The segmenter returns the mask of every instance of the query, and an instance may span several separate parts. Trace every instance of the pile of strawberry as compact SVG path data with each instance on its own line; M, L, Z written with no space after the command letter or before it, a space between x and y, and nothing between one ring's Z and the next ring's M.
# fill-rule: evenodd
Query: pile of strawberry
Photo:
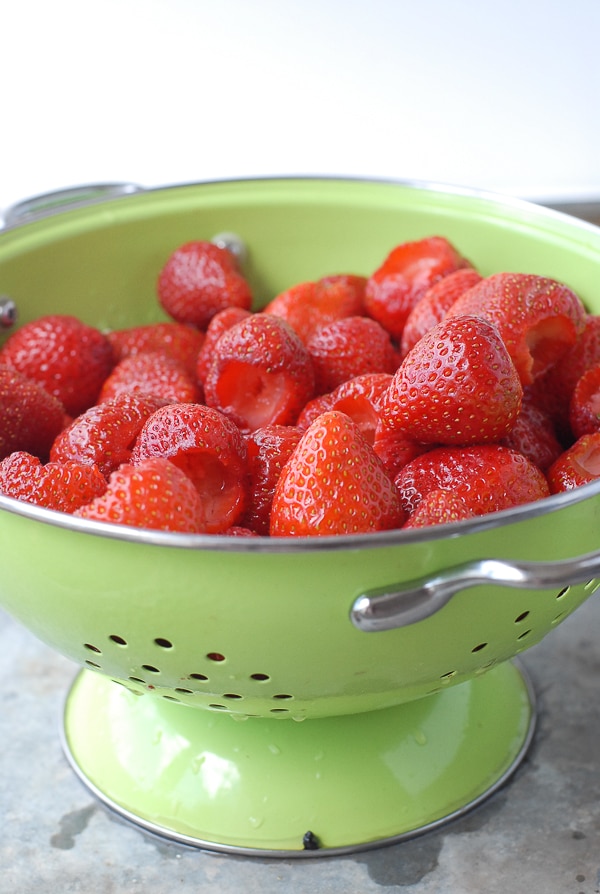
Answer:
M157 280L157 298L169 321L104 332L67 315L48 315L20 327L0 347L0 494L87 519L172 531L238 536L302 536L350 534L429 525L465 519L535 501L600 477L600 317L588 313L577 295L564 284L534 274L500 273L484 277L443 237L435 236L397 245L370 276L339 274L291 286L259 311L252 311L252 292L232 251L201 240L181 245L167 260Z

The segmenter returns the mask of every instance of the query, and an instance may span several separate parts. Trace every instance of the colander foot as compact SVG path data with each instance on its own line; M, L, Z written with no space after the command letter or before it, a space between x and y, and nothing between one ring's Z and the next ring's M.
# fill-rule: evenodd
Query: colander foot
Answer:
M529 681L515 664L504 663L475 678L414 702L367 713L309 720L303 723L258 718L235 724L228 714L199 710L151 695L138 696L102 675L86 670L79 673L66 700L63 733L64 751L81 779L104 804L141 828L180 843L229 853L282 857L312 857L349 853L400 841L433 828L468 811L505 783L525 756L535 725L534 699Z

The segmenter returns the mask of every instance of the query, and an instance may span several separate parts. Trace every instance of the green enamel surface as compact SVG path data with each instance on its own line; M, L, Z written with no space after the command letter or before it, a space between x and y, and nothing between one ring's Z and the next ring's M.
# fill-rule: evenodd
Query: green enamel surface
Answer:
M299 724L263 720L234 724L228 716L192 711L160 699L135 696L98 675L84 672L77 680L66 703L65 724L66 748L77 770L111 807L156 831L211 847L287 852L301 852L304 834L311 830L325 850L369 845L433 825L481 799L519 760L530 731L532 711L526 686L512 664L505 664L489 674L440 694L397 708L344 717L314 720Z

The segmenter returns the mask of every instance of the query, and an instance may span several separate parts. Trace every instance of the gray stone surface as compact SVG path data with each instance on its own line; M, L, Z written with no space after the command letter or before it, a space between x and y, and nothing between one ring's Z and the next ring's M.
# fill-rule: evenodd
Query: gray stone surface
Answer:
M44 646L0 611L0 710L2 741L0 756L0 894L92 894L241 892L253 894L287 891L303 894L398 892L405 894L595 894L600 891L600 598L594 596L542 642L524 654L522 659L534 682L540 715L535 739L527 757L509 783L476 810L435 831L396 845L347 856L305 860L269 860L223 855L179 846L155 838L121 821L96 802L72 771L62 753L58 732L62 702L77 668Z

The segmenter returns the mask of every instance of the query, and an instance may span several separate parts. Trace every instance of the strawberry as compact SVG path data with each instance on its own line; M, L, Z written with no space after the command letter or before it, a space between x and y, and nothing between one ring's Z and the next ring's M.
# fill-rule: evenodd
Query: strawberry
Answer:
M150 458L136 465L124 464L110 475L106 492L73 513L79 518L144 528L195 534L203 532L201 498L193 484L182 471L167 459Z
M465 445L497 441L510 431L518 415L522 398L522 387L515 367L495 326L478 317L464 315L445 319L422 337L402 362L381 402L380 415L384 427L418 442L432 444Z
M65 412L61 402L36 382L8 366L0 365L0 460L17 450L31 453L43 459L47 457L54 439L62 429L65 418Z
M318 280L299 283L279 294L264 307L263 311L284 319L296 332L305 344L323 326L340 319L364 314L364 299L367 278L350 274L339 274L324 277Z
M392 375L388 373L370 373L355 377L344 382L331 392L317 397L306 404L298 419L298 427L305 429L320 415L328 410L336 410L349 416L359 427L363 435L370 444L374 443L376 429L379 423L379 401L391 383Z
M523 385L529 385L559 360L573 346L585 327L586 313L583 304L576 294L565 285L549 278L532 274L500 273L488 277L462 295L447 312L446 318L468 314L481 316L497 326L516 367Z
M246 438L248 453L249 484L248 491L248 503L242 521L242 525L261 535L269 535L271 505L275 488L283 467L297 445L302 435L302 431L294 426L268 425L249 434Z
M518 451L526 456L544 472L558 457L563 449L557 436L553 421L546 413L533 402L529 396L525 394L519 414L512 429L499 443Z
M414 440L401 432L393 431L382 424L380 418L375 427L372 444L374 451L380 458L389 476L394 480L402 468L413 459L430 449L432 445L425 445Z
M207 327L203 344L198 355L195 372L199 382L203 384L209 367L212 361L216 344L223 333L236 323L249 316L251 312L240 307L229 307L219 312L212 318Z
M424 334L442 321L450 307L462 294L482 280L482 276L474 269L470 267L463 267L448 274L433 284L418 301L409 314L402 332L401 341L401 356L405 356L409 351Z
M546 475L551 493L558 493L582 486L595 480L600 477L600 432L597 431L583 435L557 458L547 471Z
M294 330L282 319L267 314L255 313L228 329L217 342L204 385L206 404L228 415L245 433L270 424L294 425L305 403L314 395L314 370L308 351Z
M168 404L155 411L145 422L136 440L132 454L132 464L137 465L149 458L160 457L168 459L185 473L195 486L201 498L198 522L202 531L211 534L218 534L239 523L245 509L247 497L247 448L241 432L229 418L215 409L197 404Z
M474 513L468 506L464 499L452 491L444 488L438 488L430 491L422 498L418 506L405 523L404 528L420 528L438 524L450 523L474 517Z
M206 241L192 241L182 245L171 253L160 272L157 284L158 299L165 312L176 322L192 325L204 331L213 315L226 307L235 306L250 309L253 294L248 283L239 271L234 254L227 249Z
M397 491L378 458L361 434L357 425L345 414L334 411L324 413L308 427L284 468L278 481L272 503L270 531L272 536L316 536L363 533L400 527L404 520Z
M445 237L434 236L414 241L402 243L394 248L367 281L365 292L365 309L367 314L378 321L396 340L400 341L406 321L413 308L431 286L441 278L460 268L471 266Z
M65 463L71 461L97 466L106 478L120 465L130 461L134 443L144 423L150 415L166 403L164 399L152 395L142 394L122 393L116 397L90 408L70 423L55 439L50 452L50 459L55 462Z
M69 315L48 315L23 325L11 334L0 351L0 362L17 370L37 382L60 401L69 415L76 416L95 403L103 383L113 366L114 361L112 347L107 337L98 330Z
M97 403L109 400L124 392L152 394L167 400L180 403L187 402L200 402L202 395L196 379L187 369L183 362L161 351L131 354L118 362L103 384Z
M549 496L549 488L544 474L529 460L518 452L503 446L490 444L465 447L439 447L422 454L411 461L401 469L395 481L400 492L403 508L410 515L430 491L442 488L451 491L463 500L470 511L476 516L511 508Z
M97 466L68 461L64 463L49 462L44 466L37 457L23 451L13 453L0 462L0 492L11 497L46 508L67 513L74 513L77 509L103 494L106 489L106 481Z
M596 365L587 370L579 379L572 394L569 407L569 419L571 431L575 439L579 439L582 435L600 430L600 365Z
M315 390L317 394L329 392L350 379L369 373L393 373L398 366L396 354L389 335L383 327L373 319L362 316L351 316L330 323L320 328L308 341L307 348L312 359L315 372Z
M113 352L116 363L128 356L155 351L162 351L179 360L186 368L191 375L195 376L198 355L205 338L204 333L193 327L175 322L157 322L108 332L107 337L113 348Z

